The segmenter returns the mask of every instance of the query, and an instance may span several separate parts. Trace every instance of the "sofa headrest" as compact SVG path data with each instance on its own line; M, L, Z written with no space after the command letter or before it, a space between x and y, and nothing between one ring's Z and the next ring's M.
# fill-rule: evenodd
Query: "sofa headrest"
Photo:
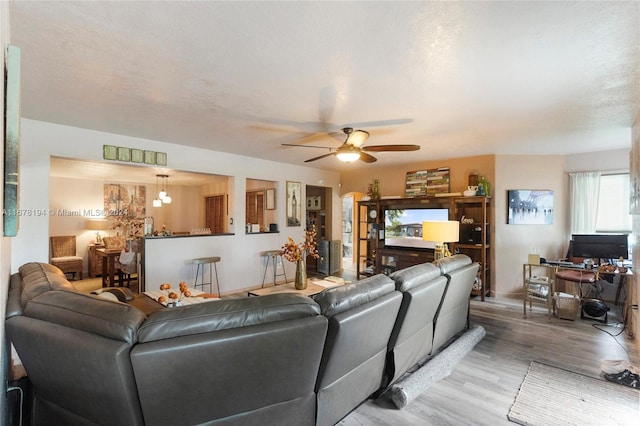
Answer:
M139 310L124 303L108 301L97 297L82 293L67 291L50 291L44 293L28 302L24 311L24 315L29 317L98 335L112 339L126 342L132 344L136 342L138 327L146 320L146 315Z
M63 272L55 266L46 263L34 262L23 264L18 270L23 282L21 300L23 307L30 300L45 292L53 290L59 290L76 291L75 287L67 280Z
M329 318L337 314L351 309L367 303L385 295L395 291L395 282L382 273L350 284L329 288L314 296L314 300L320 305L321 313Z
M396 289L403 292L421 285L442 275L440 268L431 263L424 263L422 264L415 265L404 269L396 271L388 276L396 283Z
M470 265L472 262L471 258L466 255L462 254L457 254L452 256L440 259L433 262L440 270L443 275L467 265Z
M311 298L296 294L275 294L264 296L224 300L218 300L175 308L170 308L159 311L149 316L139 330L138 342L142 343L180 336L184 336L242 327L319 315L320 311L318 306Z

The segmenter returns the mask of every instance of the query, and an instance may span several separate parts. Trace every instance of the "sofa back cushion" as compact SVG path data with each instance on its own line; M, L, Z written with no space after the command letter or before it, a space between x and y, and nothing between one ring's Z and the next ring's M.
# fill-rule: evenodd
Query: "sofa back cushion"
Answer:
M29 317L98 335L114 340L118 340L132 344L137 341L137 330L147 316L139 310L126 304L103 299L88 294L66 291L49 291L38 296L28 302L23 314Z
M352 284L326 289L316 297L322 312L329 319L329 326L316 386L317 398L316 426L333 425L381 386L388 341L397 316L402 297L395 289L395 283L387 276L380 274Z
M395 290L395 283L388 277L382 274L379 274L351 284L330 288L314 296L314 300L320 305L321 313L329 318L339 313L347 311L376 299Z
M22 282L21 303L24 308L27 302L43 293L53 290L59 290L76 291L75 287L67 280L63 272L58 268L47 263L31 262L23 265L19 268L19 272Z
M420 362L430 355L432 350L434 321L442 300L448 280L446 276L441 275L439 268L431 263L426 263L413 266L397 271L390 275L396 283L396 288L402 292L403 298L399 313L389 343L387 365L384 385L388 386L397 380L412 367Z
M479 267L479 263L472 263L469 257L465 255L457 255L434 262L443 272L448 279L447 287L435 320L435 325L433 343L433 351L435 352L460 332L468 328L468 320L470 295Z
M295 294L277 294L271 295L238 299L220 300L174 308L159 311L151 315L139 330L139 342L143 343L162 339L199 334L254 325L305 317L319 315L320 311L318 305L310 298Z
M442 275L440 268L432 263L422 263L405 268L394 272L389 276L396 284L396 289L403 292L424 284L425 283L433 279Z
M140 331L140 343L133 348L131 356L145 421L149 425L210 424L260 425L288 423L294 425L313 425L315 413L315 399L314 388L327 329L327 319L319 314L319 307L310 298L293 294L278 294L233 300L214 301L178 308L171 308L151 315Z

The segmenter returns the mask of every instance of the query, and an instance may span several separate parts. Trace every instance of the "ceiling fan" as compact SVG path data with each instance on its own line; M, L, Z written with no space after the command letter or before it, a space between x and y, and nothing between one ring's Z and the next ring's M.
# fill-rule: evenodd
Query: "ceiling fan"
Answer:
M367 153L370 152L415 151L420 149L420 145L384 145L362 146L369 136L369 133L363 130L355 130L350 127L346 127L341 130L347 137L343 144L337 148L318 146L287 144L281 144L284 146L288 146L314 148L328 149L330 152L326 154L306 160L304 162L312 162L330 156L336 156L340 161L347 162L353 162L359 159L364 162L372 163L378 160L373 156Z

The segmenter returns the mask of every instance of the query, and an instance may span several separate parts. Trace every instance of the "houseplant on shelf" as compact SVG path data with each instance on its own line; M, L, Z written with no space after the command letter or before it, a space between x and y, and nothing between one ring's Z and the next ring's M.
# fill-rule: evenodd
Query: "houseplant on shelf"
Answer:
M296 289L301 290L307 288L306 262L306 258L310 256L316 259L319 258L317 249L316 232L315 225L312 228L305 231L304 240L299 244L295 243L294 239L289 236L287 243L284 244L282 248L282 256L287 260L296 263L296 271L294 284Z

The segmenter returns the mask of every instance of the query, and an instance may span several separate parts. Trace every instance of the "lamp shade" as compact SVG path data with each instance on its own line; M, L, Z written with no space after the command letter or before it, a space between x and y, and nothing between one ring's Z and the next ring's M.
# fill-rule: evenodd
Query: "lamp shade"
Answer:
M107 220L101 219L86 219L85 222L85 228L89 230L99 231L104 230L108 230L109 228L109 223Z
M459 240L459 221L424 221L422 224L422 239L428 241L439 243L458 242Z

